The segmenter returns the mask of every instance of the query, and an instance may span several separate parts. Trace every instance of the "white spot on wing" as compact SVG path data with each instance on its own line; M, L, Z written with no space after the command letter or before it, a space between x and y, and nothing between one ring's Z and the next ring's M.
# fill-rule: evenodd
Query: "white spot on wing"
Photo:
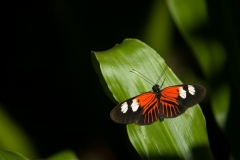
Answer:
M188 85L188 90L191 95L194 95L195 93L195 87L194 89L193 85Z
M133 99L132 102L131 106L133 111L134 112L138 110L139 106L139 105L136 99Z
M121 107L121 112L126 113L128 109L128 105L127 102L124 102Z
M184 100L186 97L186 91L182 88L184 87L179 87L179 92L180 98L181 96Z

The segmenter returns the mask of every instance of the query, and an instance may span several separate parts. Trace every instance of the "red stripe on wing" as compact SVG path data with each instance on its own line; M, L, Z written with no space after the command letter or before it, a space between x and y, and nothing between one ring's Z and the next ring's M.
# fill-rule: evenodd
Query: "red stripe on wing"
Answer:
M140 107L143 109L142 114L144 119L144 123L145 123L149 124L154 122L158 120L160 112L158 105L158 101L156 97L155 93L151 92L147 92L143 94L142 94L137 97L136 96L137 102L138 102Z
M161 93L160 102L162 107L162 111L166 118L167 117L174 117L181 113L180 112L179 107L178 109L179 104L177 100L177 99L179 95L179 87L177 86L172 86L168 87L162 90ZM168 113L169 112L171 113Z

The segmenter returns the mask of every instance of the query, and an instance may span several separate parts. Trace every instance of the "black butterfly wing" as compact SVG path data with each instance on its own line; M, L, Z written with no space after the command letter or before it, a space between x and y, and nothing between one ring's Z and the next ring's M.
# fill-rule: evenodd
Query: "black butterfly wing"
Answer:
M119 104L111 111L110 116L112 120L118 123L126 124L127 123L135 123L139 125L143 125L150 124L158 120L160 112L158 100L155 93L153 92L147 92L127 100Z
M206 89L202 86L195 84L182 84L184 85L179 85L171 86L164 88L161 92L160 100L161 108L160 120L162 120L165 118L173 118L178 116L185 112L188 108L193 106L200 102L204 97L206 93Z

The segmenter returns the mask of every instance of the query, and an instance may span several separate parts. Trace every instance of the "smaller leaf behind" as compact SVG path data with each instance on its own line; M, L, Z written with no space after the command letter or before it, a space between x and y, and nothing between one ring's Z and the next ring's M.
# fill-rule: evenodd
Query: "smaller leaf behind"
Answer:
M59 152L55 154L48 158L46 159L49 160L78 160L78 158L73 151L69 150L66 150Z
M0 149L0 159L3 160L30 160L17 153L15 153L13 152Z

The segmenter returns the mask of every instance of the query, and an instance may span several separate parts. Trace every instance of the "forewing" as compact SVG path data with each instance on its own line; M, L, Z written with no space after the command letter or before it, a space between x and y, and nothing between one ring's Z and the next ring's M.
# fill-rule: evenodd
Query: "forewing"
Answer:
M206 93L206 89L203 87L199 85L193 84L186 84L182 85L177 85L164 88L161 92L160 100L162 113L160 116L160 119L167 118L171 118L176 117L180 115L185 112L188 108L193 106L201 101L204 97Z
M127 123L135 123L139 125L143 125L150 124L158 120L160 112L157 98L156 97L155 93L151 92L147 92L127 100L119 104L111 111L110 116L112 120L118 123L126 124Z

